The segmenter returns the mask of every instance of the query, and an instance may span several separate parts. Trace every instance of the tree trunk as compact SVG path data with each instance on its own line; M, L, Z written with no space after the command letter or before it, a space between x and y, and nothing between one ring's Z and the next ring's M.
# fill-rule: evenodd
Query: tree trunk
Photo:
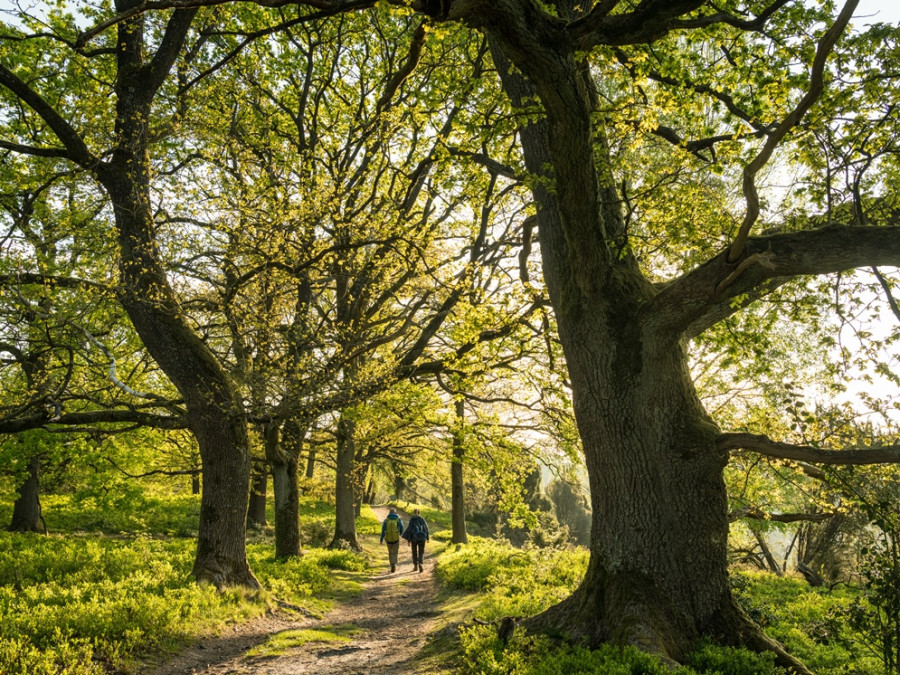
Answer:
M193 495L201 494L201 488L200 471L191 474L191 490Z
M353 474L356 451L354 437L355 423L343 414L338 423L336 438L337 451L336 472L335 501L336 516L334 537L330 545L331 548L344 548L348 547L354 550L362 550L357 537L355 517L355 507L356 501L354 491L355 480Z
M465 492L463 462L464 458L463 433L462 429L465 411L464 401L461 399L456 402L455 410L458 423L461 427L453 437L453 456L451 466L451 499L452 543L463 544L468 544L465 519Z
M184 314L169 283L156 240L150 192L151 163L148 149L152 99L175 60L196 9L175 11L167 28L167 36L150 66L145 61L145 45L141 15L118 24L116 96L116 146L109 162L98 166L94 171L111 198L121 256L119 297L145 347L180 392L185 402L188 423L198 442L202 463L202 491L197 550L193 571L196 579L220 586L233 585L259 586L246 559L245 534L249 487L250 453L245 414L236 388L209 349L185 321ZM116 0L117 11L133 9L135 0Z
M723 643L777 652L780 663L801 672L809 672L751 622L734 602L728 585L726 490L723 475L727 454L716 449L717 429L703 409L690 378L685 340L678 331L666 331L664 319L646 308L657 292L642 274L627 245L627 236L605 139L593 119L596 100L586 68L564 46L569 39L548 22L535 43L507 42L506 26L489 24L495 59L504 88L517 108L537 92L545 110L544 120L519 128L526 166L531 174L549 179L532 181L536 203L543 270L570 376L574 408L589 476L593 517L588 572L572 597L529 622L533 628L557 631L595 645L604 642L632 645L671 661L684 657L704 635ZM509 69L506 54L513 58L531 82ZM554 39L554 51L539 48Z
M394 498L399 501L404 500L406 495L407 485L405 477L395 471L394 478Z
M266 513L267 499L268 469L267 463L263 462L256 462L253 466L248 511L247 518L248 522L248 526L263 528L267 526L267 517Z
M18 496L14 504L11 523L8 529L13 532L45 532L42 521L41 507L39 497L39 471L40 463L39 458L36 454L29 462L28 475L19 488Z
M316 461L316 453L315 449L310 449L306 464L305 475L306 479L312 479L314 476L314 472Z
M280 443L277 425L273 424L268 425L266 431L266 453L272 465L274 499L275 503L275 554L278 559L301 556L301 546L299 528L299 494L297 480L299 459L306 429L290 421L285 423Z

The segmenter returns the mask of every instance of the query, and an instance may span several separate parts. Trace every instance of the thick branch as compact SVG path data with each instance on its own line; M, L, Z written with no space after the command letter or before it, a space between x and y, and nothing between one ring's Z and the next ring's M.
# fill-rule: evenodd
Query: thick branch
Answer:
M757 507L747 507L731 512L728 517L730 523L739 519L744 518L774 522L786 523L799 522L814 522L818 523L826 521L833 517L834 513L768 513Z
M47 413L37 412L29 416L0 420L0 433L11 434L44 427L49 423L62 426L77 427L98 423L119 424L125 423L161 429L184 429L188 427L184 417L175 415L170 416L153 414L132 410L99 410L93 411L67 413L53 419Z
M7 67L0 65L0 84L8 89L23 102L36 112L65 147L65 157L85 168L91 169L98 165L100 160L91 153L84 141L75 129L43 98ZM14 144L6 144L7 149L25 153L25 146L9 147ZM39 154L36 152L29 152L26 154Z
M727 263L727 250L665 287L648 306L648 320L660 334L675 332L690 338L695 337L711 326L738 311L749 303L797 277L826 274L871 266L900 266L900 227L847 227L837 226L749 239L746 245L743 259L736 264Z
M717 448L722 451L749 450L769 457L820 464L839 465L862 465L900 463L900 444L877 447L857 448L841 450L826 450L809 446L802 446L774 441L765 436L746 433L726 433L717 437Z

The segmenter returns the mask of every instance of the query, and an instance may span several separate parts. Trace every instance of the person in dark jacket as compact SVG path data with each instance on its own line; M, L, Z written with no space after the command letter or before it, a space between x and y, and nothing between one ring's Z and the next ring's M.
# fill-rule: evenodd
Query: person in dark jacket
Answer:
M411 547L414 570L418 569L419 572L423 572L424 552L426 542L430 540L429 532L427 524L420 514L420 510L417 508L413 510L413 515L402 536L408 541Z
M400 537L404 532L404 527L402 521L394 508L390 508L388 517L382 522L381 537L380 542L387 545L391 573L394 572L397 564Z

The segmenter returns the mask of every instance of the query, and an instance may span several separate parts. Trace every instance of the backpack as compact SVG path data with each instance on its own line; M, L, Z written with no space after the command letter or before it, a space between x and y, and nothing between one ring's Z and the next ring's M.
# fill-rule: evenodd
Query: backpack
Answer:
M385 542L392 543L398 542L400 537L397 518L387 518L386 527Z
M414 525L412 531L411 540L417 542L423 542L427 540L427 533L425 523L421 520L417 520Z

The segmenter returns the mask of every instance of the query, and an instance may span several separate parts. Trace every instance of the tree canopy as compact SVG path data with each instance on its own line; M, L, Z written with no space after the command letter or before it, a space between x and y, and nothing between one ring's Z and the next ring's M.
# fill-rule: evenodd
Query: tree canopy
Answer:
M0 41L6 182L16 183L14 168L28 163L93 177L106 197L97 213L115 230L119 271L116 295L149 353L177 389L203 458L205 490L195 574L219 583L255 583L242 548L249 459L249 419L311 415L311 392L374 395L378 382L454 373L457 395L473 372L465 357L492 339L549 329L547 356L562 352L590 485L592 524L588 574L575 595L530 622L590 642L628 643L677 661L702 637L777 653L782 665L808 672L737 608L727 582L728 495L723 473L731 455L744 452L811 465L896 463L900 450L888 424L875 447L843 447L832 437L787 433L776 402L792 400L790 378L807 378L803 363L829 363L832 390L862 365L896 383L900 227L896 224L897 26L853 27L858 2L658 0L510 0L316 1L118 0L113 5L63 4L36 17L19 11ZM351 487L354 427L353 396L331 406L346 411L338 430L338 496ZM749 417L717 403L737 382L753 387ZM886 319L877 335L862 320L866 314ZM539 325L545 287L553 311ZM501 365L511 352L499 346L490 358ZM799 327L794 341L778 333L789 323ZM873 408L887 413L886 401L870 396Z

